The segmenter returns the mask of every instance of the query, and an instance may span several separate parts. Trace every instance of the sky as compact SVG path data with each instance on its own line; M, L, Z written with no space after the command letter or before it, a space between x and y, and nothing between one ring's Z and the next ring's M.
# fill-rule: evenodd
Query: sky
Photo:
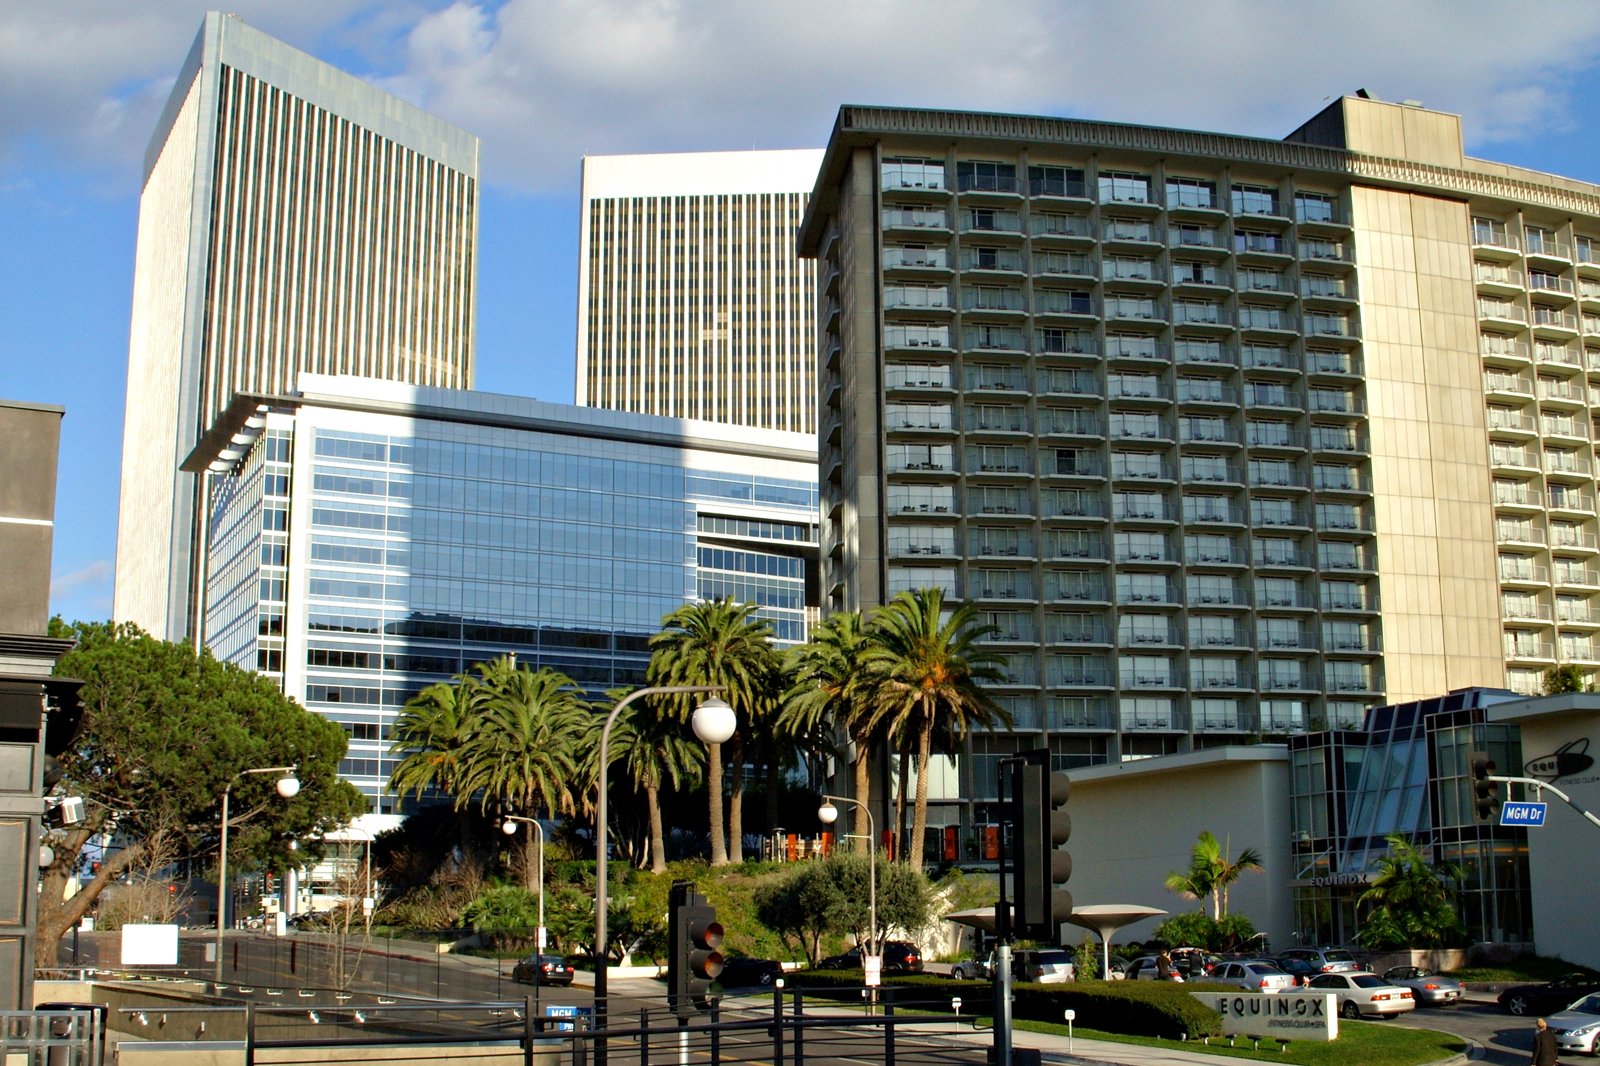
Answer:
M477 388L569 403L573 400L579 175L583 155L823 147L841 104L881 104L1054 115L1281 138L1336 97L1356 90L1462 115L1469 154L1600 183L1600 141L1589 117L1600 113L1600 23L1591 0L1547 0L1525 6L1464 0L1214 0L1206 4L1133 0L501 0L233 0L229 8L254 26L481 136ZM190 0L3 0L0 4L0 398L64 405L51 606L70 620L110 617L134 245L144 149L208 5Z

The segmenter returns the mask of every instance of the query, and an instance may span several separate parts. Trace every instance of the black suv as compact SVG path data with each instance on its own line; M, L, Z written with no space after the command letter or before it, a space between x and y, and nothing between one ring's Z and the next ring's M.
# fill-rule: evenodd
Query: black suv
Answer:
M883 973L921 973L924 967L921 954L913 944L903 941L887 941L882 944ZM843 953L825 958L819 962L817 969L862 969L862 952L859 945Z

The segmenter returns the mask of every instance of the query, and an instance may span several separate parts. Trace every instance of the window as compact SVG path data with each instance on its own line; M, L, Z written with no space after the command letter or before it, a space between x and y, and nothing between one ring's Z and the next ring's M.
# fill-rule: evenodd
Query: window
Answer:
M1262 650L1302 648L1307 643L1303 637L1297 620L1284 618L1258 618L1257 623L1257 637L1258 647Z
M1222 575L1189 574L1186 578L1186 589L1190 606L1222 606L1236 603L1238 599L1233 578Z
M1106 339L1106 354L1108 358L1149 359L1159 359L1161 356L1158 338L1147 334L1110 333Z
M1128 172L1107 171L1100 174L1098 180L1099 198L1101 202L1113 202L1150 203L1150 178L1146 175Z
M1340 216L1337 205L1337 199L1333 195L1313 192L1295 192L1295 219L1300 222L1331 223L1338 221Z
M1017 191L1015 164L989 161L958 161L957 166L958 187L960 191L980 191L1013 193Z
M1208 522L1236 523L1237 519L1227 497L1198 494L1186 494L1183 499L1183 515L1185 523Z
M1146 221L1114 218L1103 221L1103 239L1110 241L1150 242L1156 240L1152 224Z
M884 286L884 306L889 309L909 308L914 309L940 309L949 307L949 292L945 286L900 284Z
M1119 520L1165 520L1167 513L1165 497L1158 493L1148 492L1118 492L1113 494L1113 517Z
M1119 572L1116 576L1117 601L1124 603L1165 603L1171 601L1171 594L1165 575L1157 573Z
M1222 456L1198 455L1183 456L1181 472L1184 483L1197 482L1225 482L1233 480L1226 458Z
M1092 333L1086 330L1055 328L1041 328L1036 331L1036 341L1039 352L1050 354L1093 354L1098 350Z
M886 228L939 229L948 228L948 219L945 209L941 207L925 207L891 206L886 205L883 209L883 221Z
M1065 196L1082 197L1086 195L1086 186L1084 172L1080 169L1049 165L1035 165L1028 168L1029 190L1033 196Z
M1170 477L1164 465L1160 454L1152 452L1114 452L1111 457L1113 478L1145 479L1161 479Z
M884 267L891 269L899 267L924 268L945 267L947 263L946 248L909 244L896 246L886 246L884 250Z
M1219 230L1215 226L1196 224L1177 224L1169 228L1169 244L1175 247L1197 247L1214 248L1222 246L1223 240Z
M1124 318L1142 320L1153 320L1158 318L1157 304L1155 298L1123 295L1110 295L1105 298L1105 314L1107 318Z
M1165 535L1156 532L1126 531L1116 533L1114 539L1115 559L1120 562L1137 561L1163 561L1169 559Z
M882 164L882 187L886 189L910 188L944 189L945 170L943 161L915 158L885 158Z
M1186 416L1180 419L1181 440L1186 443L1196 442L1205 443L1225 442L1233 439L1226 420L1220 417L1208 417Z
M1246 424L1246 441L1253 446L1286 447L1298 446L1298 440L1292 424L1287 422L1250 420Z
M1171 208L1194 208L1213 209L1217 207L1216 187L1213 181L1194 178L1169 177L1166 182L1166 207Z
M1233 214L1280 215L1277 190L1266 186L1237 183L1230 189Z
M1228 617L1199 615L1190 614L1188 621L1189 644L1204 647L1235 646L1240 644L1234 620ZM1191 596L1191 607L1195 602Z
M887 388L939 388L948 389L951 385L951 369L946 365L906 363L908 364L888 364L885 368L885 377Z
M1172 265L1173 280L1174 284L1190 284L1219 285L1223 283L1221 271L1215 264L1193 261L1175 260Z
M887 445L886 452L888 466L891 471L945 471L951 469L953 461L953 449L951 445L945 444L892 443Z
M1186 534L1184 538L1185 561L1190 564L1208 564L1241 562L1232 538L1222 534Z
M1109 417L1110 435L1115 438L1128 439L1160 439L1165 436L1159 415L1154 413L1136 412L1112 412Z

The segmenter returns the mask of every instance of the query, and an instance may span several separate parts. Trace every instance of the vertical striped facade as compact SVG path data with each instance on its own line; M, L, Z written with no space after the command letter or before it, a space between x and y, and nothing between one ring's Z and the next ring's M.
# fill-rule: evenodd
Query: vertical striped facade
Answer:
M203 607L204 476L183 472L182 463L237 392L288 392L301 371L353 374L454 389L472 386L478 139L247 26L234 16L208 14L147 152L134 283L114 614L169 639L194 638Z
M789 151L587 158L584 163L576 398L582 405L804 433L815 432L814 269L796 256L794 239L820 159L819 151Z

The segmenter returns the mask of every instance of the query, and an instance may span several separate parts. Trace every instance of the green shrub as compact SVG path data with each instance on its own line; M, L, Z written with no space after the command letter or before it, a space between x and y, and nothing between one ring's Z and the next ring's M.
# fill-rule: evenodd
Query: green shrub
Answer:
M1065 984L1014 984L1013 1018L1058 1023L1066 1009L1076 1010L1078 1024L1113 1033L1171 1039L1194 1039L1221 1034L1221 1017L1190 995L1187 985L1159 982L1111 982L1085 981ZM931 1010L947 1010L950 997L963 998L964 1013L987 1013L990 1006L989 984L958 981L939 975L896 975L884 977L885 984L893 987L902 1001L915 1001L917 1006ZM858 999L863 977L860 971L811 971L785 975L788 986L805 988L811 994L847 1000Z

